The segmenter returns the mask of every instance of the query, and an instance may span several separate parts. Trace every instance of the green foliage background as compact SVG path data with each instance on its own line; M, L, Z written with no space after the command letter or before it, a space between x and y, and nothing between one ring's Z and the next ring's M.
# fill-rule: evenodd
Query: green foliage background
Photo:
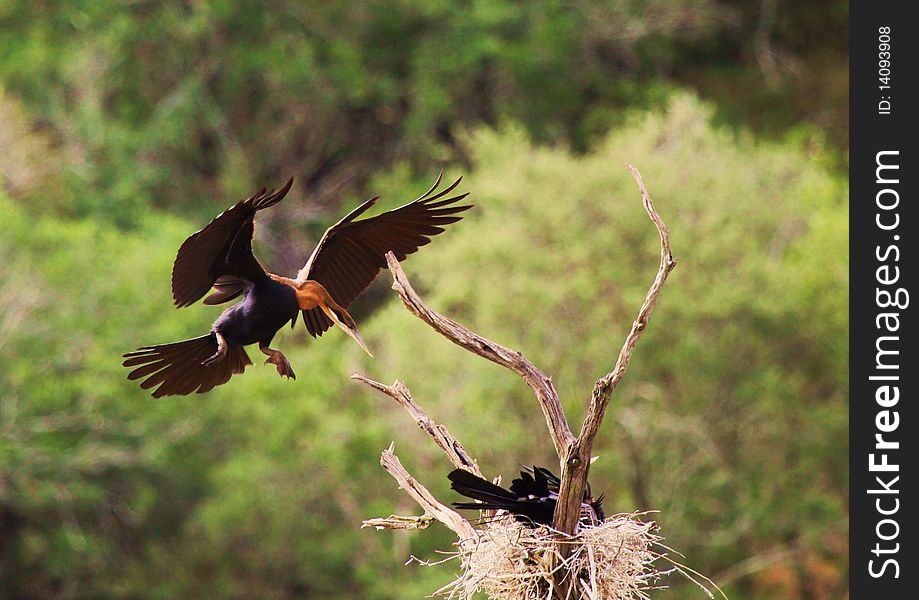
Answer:
M608 370L656 268L659 244L624 165L638 165L668 225L679 262L606 418L590 479L612 512L654 508L668 544L685 554L685 563L720 582L731 599L835 599L847 596L847 234L845 130L845 3L776 3L773 16L740 2L479 2L193 3L25 2L0 2L0 531L0 598L421 598L448 581L457 566L402 566L410 555L432 559L452 541L442 529L411 533L360 531L361 518L418 511L377 465L379 452L394 439L405 465L442 498L449 499L445 460L393 403L347 380L356 369L382 381L404 380L420 403L463 440L488 474L511 474L521 463L554 464L541 415L527 388L511 374L454 347L409 315L391 295L386 274L353 308L377 360L370 360L338 330L315 342L299 329L277 338L299 376L291 383L261 364L208 395L154 400L126 379L119 354L143 344L182 339L206 331L218 309L172 310L168 283L174 251L185 237L237 198L293 174L298 181L288 200L262 217L257 252L275 271L294 271L330 222L362 198L382 192L387 208L418 196L441 166L463 179L477 209L405 265L430 305L528 356L554 378L572 423L578 423L594 381ZM691 584L669 576L655 598L703 597Z

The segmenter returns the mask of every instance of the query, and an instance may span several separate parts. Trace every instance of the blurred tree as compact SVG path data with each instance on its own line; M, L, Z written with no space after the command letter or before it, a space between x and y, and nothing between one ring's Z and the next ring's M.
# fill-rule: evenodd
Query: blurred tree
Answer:
M695 87L724 106L727 114L770 131L783 131L805 118L835 133L845 129L845 54L846 3L838 0L815 3L720 0L589 2L534 1L352 0L324 3L287 1L120 2L79 0L71 2L8 0L0 7L0 82L25 102L39 124L70 151L71 183L81 191L74 200L77 214L96 214L128 226L139 202L202 218L227 201L295 173L301 194L308 194L314 206L298 222L323 221L327 209L364 186L374 172L406 159L421 171L463 156L454 139L458 127L511 120L522 123L537 141L560 142L582 151L622 117L622 108L660 103L673 81ZM303 240L278 245L282 258L293 253ZM821 107L808 104L813 97L835 99Z

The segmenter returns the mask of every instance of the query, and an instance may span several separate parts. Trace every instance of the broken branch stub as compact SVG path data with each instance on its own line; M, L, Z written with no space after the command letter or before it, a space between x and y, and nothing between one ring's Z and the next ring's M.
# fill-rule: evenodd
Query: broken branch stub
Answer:
M477 538L476 532L469 522L457 512L439 502L426 488L407 472L394 452L394 444L381 454L381 466L398 482L400 487L411 497L429 514L454 532L461 541Z

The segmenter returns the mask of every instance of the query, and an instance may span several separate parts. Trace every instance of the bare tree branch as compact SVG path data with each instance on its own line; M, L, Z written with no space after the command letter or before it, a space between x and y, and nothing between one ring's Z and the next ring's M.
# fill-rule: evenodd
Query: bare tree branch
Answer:
M471 524L457 512L439 502L427 489L407 472L394 452L392 443L389 448L383 451L381 457L381 465L398 482L400 487L410 496L428 513L458 535L460 542L470 539L476 539L477 535Z
M409 529L426 529L435 521L434 517L428 514L418 516L407 516L391 515L388 517L367 519L362 521L361 528L390 529L398 529L402 530Z
M558 395L551 380L520 353L491 341L427 307L410 284L396 257L391 252L386 255L388 264L394 278L393 288L399 295L408 310L430 325L436 331L454 343L478 355L513 371L524 380L534 392L540 404L556 450L560 458L566 456L568 447L576 441L564 414Z
M438 446L443 450L454 466L468 471L482 478L482 474L475 461L468 453L459 441L443 426L430 419L423 409L415 403L407 387L398 380L391 386L372 380L359 373L351 374L351 379L361 382L391 397L409 412L417 425L431 437Z
M563 458L559 499L553 519L553 528L568 534L574 533L578 521L589 469L592 447L613 392L624 377L637 342L645 329L668 276L676 265L670 249L669 230L655 209L649 193L638 170L629 164L630 173L638 185L644 207L659 233L661 248L659 268L620 351L613 370L596 382L580 433L575 443L569 446L567 454Z

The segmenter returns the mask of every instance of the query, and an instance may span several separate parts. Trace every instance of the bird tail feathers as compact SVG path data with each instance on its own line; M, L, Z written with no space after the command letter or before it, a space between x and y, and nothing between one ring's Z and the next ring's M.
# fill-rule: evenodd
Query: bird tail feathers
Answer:
M144 390L159 386L152 392L153 398L171 395L186 395L193 392L204 393L228 381L232 376L243 372L252 362L243 347L228 347L224 357L207 366L200 364L217 351L218 345L214 332L207 335L174 343L142 347L135 351L124 354L123 367L135 367L128 375L129 380L145 378L141 385Z
M517 497L499 486L462 469L456 469L448 475L452 489L463 495L486 503L495 504L495 506L486 506L475 503L465 503L474 508L505 508L517 504ZM467 506L454 505L460 508L466 508Z

